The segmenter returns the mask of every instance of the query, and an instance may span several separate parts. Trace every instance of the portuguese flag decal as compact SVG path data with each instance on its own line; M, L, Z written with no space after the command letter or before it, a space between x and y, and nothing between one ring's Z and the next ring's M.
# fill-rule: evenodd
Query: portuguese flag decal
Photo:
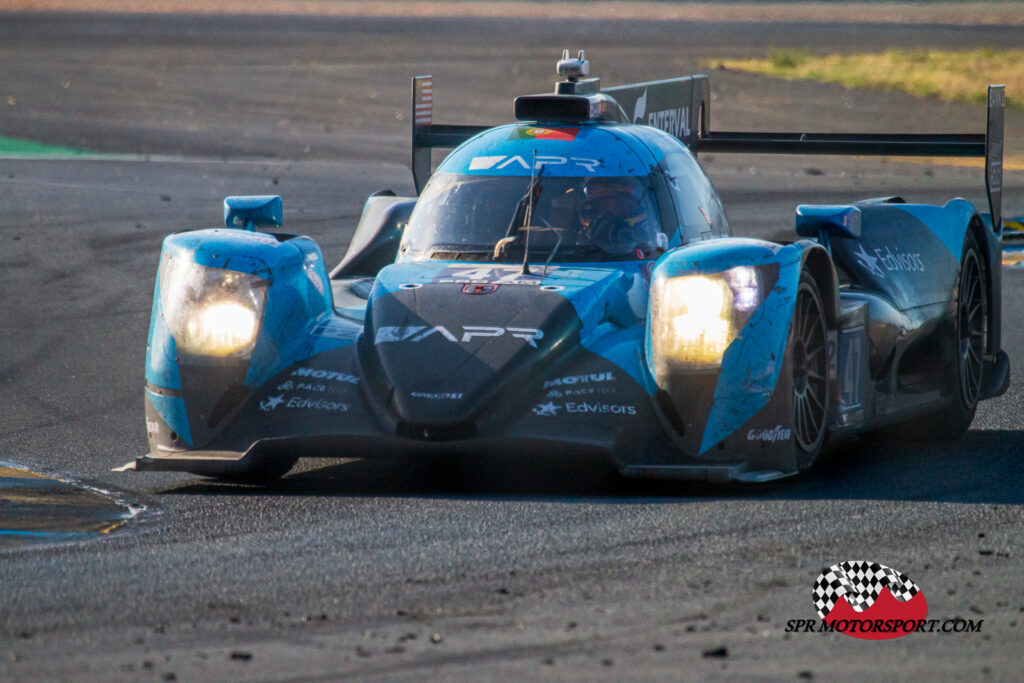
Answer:
M527 139L560 141L571 141L575 139L580 129L576 128L527 127L520 127L513 130L508 140L520 140Z

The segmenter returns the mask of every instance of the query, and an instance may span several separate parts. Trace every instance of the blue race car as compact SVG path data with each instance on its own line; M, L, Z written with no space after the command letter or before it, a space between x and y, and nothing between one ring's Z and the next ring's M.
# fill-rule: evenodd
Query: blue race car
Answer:
M369 198L345 259L330 272L318 247L310 238L258 230L282 225L280 197L236 197L225 200L226 228L179 232L165 238L157 277L146 362L145 408L150 451L124 469L178 470L224 478L271 479L285 474L301 456L356 458L395 454L602 452L626 475L762 482L810 468L827 442L900 423L934 437L959 437L969 428L979 401L1006 391L1010 364L1000 345L1002 86L989 87L987 135L728 133L708 131L709 87L706 75L603 89L584 58L563 54L555 93L516 98L515 123L491 128L433 124L431 78L413 80L413 170L418 198L379 192ZM702 151L841 154L985 156L990 214L959 198L937 207L890 197L836 205L797 206L794 241L785 244L732 236L720 199L696 160ZM455 147L428 181L432 147Z

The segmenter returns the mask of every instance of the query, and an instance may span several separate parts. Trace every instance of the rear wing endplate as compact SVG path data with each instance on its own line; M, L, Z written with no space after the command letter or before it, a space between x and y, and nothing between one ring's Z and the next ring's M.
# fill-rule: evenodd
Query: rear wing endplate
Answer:
M421 192L431 173L431 148L454 148L479 133L487 130L490 126L450 125L433 124L433 105L432 76L415 76L412 80L412 170L417 196Z
M754 153L955 157L985 157L986 185L994 232L1001 235L1001 192L1004 128L1005 93L1003 84L988 86L986 134L922 134L725 132L709 130L710 86L706 74L687 77L607 88L600 91L616 100L631 123L651 125L677 137L695 153ZM421 192L431 172L431 149L456 147L491 126L433 124L433 92L431 75L412 78L412 169L417 195Z

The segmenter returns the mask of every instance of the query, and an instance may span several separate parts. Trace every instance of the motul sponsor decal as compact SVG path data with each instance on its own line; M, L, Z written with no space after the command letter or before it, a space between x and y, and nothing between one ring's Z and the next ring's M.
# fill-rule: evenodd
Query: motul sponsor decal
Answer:
M506 335L524 341L532 347L537 349L537 342L543 338L543 331L532 328L482 326L471 326L453 327L454 333L446 327L442 326L429 327L425 326L383 326L377 329L375 344L394 342L420 342L428 338L443 339L453 343L467 343L478 337L502 337Z
M295 377L309 377L317 379L325 379L354 384L359 384L359 377L349 374L326 370L303 367L294 369L291 375Z
M582 375L569 376L545 381L543 386L544 390L554 387L571 386L576 385L614 381L615 378L612 372L605 372L601 373L593 373Z

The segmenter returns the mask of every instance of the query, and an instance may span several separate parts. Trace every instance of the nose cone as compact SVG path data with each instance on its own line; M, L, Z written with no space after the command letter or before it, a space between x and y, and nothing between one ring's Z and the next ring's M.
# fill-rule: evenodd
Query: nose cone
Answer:
M366 337L372 345L371 358L377 363L382 386L376 389L390 393L390 404L399 419L412 425L435 426L468 423L507 387L526 380L561 355L578 347L581 323L570 301L557 293L540 290L537 286L509 284L479 288L464 284L431 282L414 289L400 289L371 298Z

